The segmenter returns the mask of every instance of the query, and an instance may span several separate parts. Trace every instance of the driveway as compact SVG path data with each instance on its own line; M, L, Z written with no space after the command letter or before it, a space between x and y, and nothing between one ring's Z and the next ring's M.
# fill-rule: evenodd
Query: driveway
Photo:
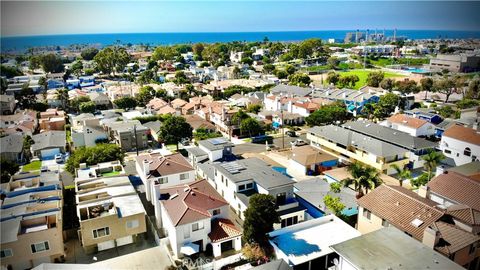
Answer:
M306 139L306 134L304 133L305 134L301 134L297 137L290 137L286 135L285 134L284 141L284 146L283 148L282 137L276 138L274 138L273 143L276 146L281 149L284 148L290 148L291 146L290 142L294 141L298 139L302 139L304 141L308 143ZM298 132L297 133L298 135Z
M241 155L247 153L258 153L265 152L266 150L266 145L263 143L258 144L254 143L246 142L247 143L239 144L235 145L232 149L234 154L237 155Z

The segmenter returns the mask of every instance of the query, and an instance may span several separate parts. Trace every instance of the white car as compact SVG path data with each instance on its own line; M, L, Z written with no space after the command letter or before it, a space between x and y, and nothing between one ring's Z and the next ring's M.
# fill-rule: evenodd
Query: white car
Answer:
M63 162L63 158L62 154L57 154L56 153L55 158L56 163L61 163Z
M292 147L294 146L298 146L296 147L300 146L307 145L307 143L301 139L297 139L295 140L291 142L290 142L292 146Z

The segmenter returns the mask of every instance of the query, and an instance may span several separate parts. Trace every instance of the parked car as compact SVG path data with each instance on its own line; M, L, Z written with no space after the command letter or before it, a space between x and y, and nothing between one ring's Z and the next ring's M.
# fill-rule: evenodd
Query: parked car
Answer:
M287 130L285 134L290 137L297 137L298 136L295 131L289 130L288 132Z
M187 138L185 138L180 141L180 142L183 146L187 146L190 145L190 140Z
M307 143L301 139L297 139L294 141L290 142L293 148L293 146L299 147L298 146L308 145L307 144Z
M63 158L62 154L57 154L56 153L55 158L56 163L61 163L63 162Z
M261 136L252 137L252 143L265 143L266 141L270 144L273 143L273 138L272 136L264 135L259 135Z

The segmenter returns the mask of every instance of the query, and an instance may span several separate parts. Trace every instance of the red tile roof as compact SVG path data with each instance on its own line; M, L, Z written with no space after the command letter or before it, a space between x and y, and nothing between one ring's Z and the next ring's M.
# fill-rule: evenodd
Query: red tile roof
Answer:
M396 114L387 119L388 122L396 123L402 125L417 129L424 125L428 123L427 121L417 118L410 117L404 114Z
M440 222L436 222L431 226L435 229L440 233L440 236L443 241L440 241L435 247L436 250L443 254L448 256L476 242L480 240L480 237L468 232L461 229L452 224L447 224L449 223L438 221Z
M169 188L165 188L161 190L161 198L164 197L161 202L174 226L191 223L200 220L212 217L209 211L228 205L228 204L215 190L206 180L201 180L190 184L176 186Z
M442 136L444 136L456 139L461 141L466 142L473 144L480 145L480 134L476 130L459 125L453 125L444 132Z
M437 176L432 179L427 185L430 191L443 197L447 198L460 204L466 205L480 212L480 182L452 171L447 172L449 173L444 173Z
M237 229L233 222L228 219L223 219L219 218L212 221L211 231L208 235L212 242L220 242L224 240L236 237L243 235L242 234L241 230Z
M156 177L187 172L194 170L192 166L188 162L180 153L164 156L158 153L153 154L149 154L143 155L136 157L137 162L143 170L143 165L144 161L150 162L149 169L150 169L148 178Z

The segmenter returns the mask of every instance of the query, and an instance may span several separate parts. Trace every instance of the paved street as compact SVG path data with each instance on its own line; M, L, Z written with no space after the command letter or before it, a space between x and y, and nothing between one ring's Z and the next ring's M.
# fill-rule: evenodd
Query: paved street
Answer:
M290 142L294 141L298 139L301 139L307 142L306 138L306 134L301 134L297 137L290 137L286 135L285 134L284 141L284 147L283 147L282 138L283 137L275 138L274 137L273 144L279 148L290 148L291 146Z
M233 153L236 155L241 155L245 153L258 153L265 152L266 150L266 145L261 143L260 144L247 142L248 143L238 144L233 147Z

